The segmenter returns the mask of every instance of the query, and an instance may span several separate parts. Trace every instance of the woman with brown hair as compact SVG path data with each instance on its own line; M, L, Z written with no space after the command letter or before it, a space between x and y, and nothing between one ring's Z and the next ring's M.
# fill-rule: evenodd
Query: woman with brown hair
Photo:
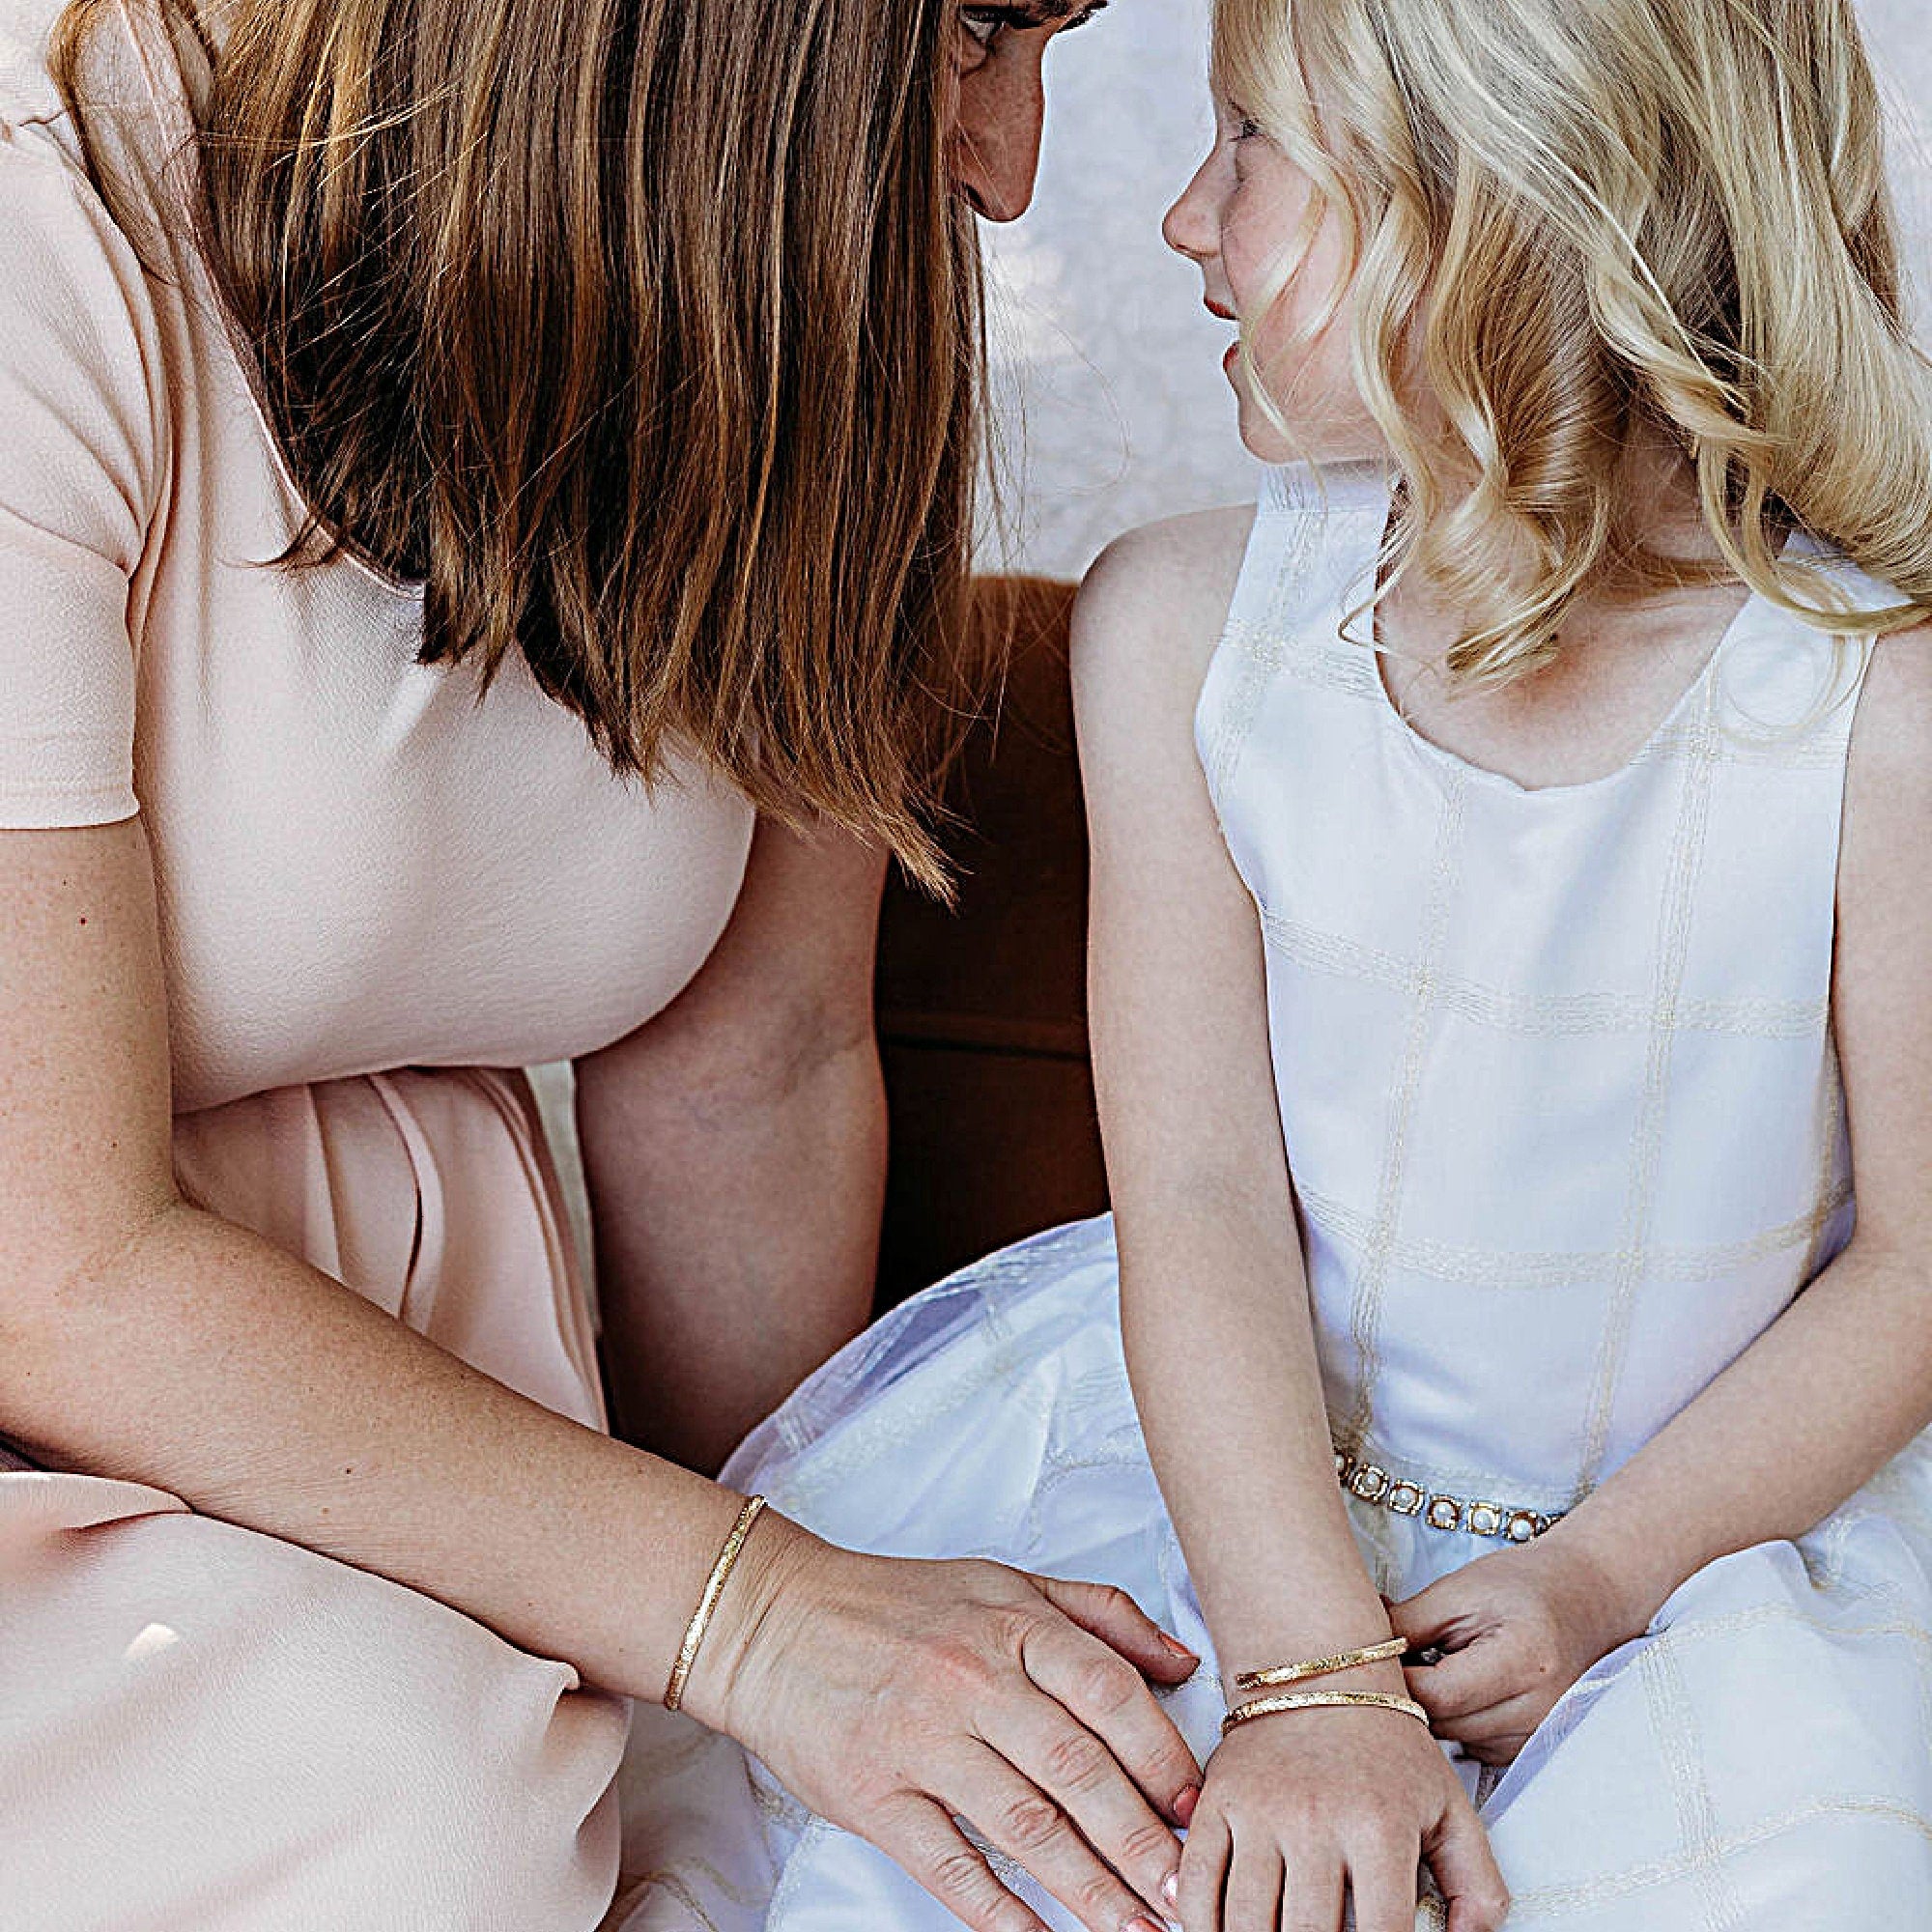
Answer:
M1199 1774L1142 1680L1183 1677L1194 1662L1118 1595L977 1564L901 1565L836 1549L695 1473L866 1317L883 1132L867 992L878 883L887 853L932 881L931 780L974 680L958 647L973 471L978 287L970 207L1011 216L1031 192L1043 51L1075 6L734 0L3 0L0 28L0 1918L27 1927L593 1927L613 1896L623 1694L667 1700L746 1743L817 1807L875 1838L973 1926L1035 1926L953 1820L966 1817L1103 1932L1157 1904ZM647 1454L606 1435L594 1340L522 1065L574 1059L615 1387Z

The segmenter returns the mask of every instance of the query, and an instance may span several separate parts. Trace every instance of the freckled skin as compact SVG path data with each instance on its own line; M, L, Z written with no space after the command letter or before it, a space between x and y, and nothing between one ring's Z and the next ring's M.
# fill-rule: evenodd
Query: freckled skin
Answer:
M1094 19L1100 7L1071 4L1071 0L1035 0L1035 4L1004 7L961 6L958 35L952 164L955 185L983 217L1000 223L1017 219L1032 204L1045 111L1043 62L1048 45L1058 36Z

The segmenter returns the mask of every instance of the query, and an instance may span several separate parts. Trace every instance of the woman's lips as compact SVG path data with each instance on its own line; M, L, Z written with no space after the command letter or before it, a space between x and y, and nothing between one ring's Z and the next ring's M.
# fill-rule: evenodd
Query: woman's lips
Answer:
M1235 322L1239 319L1235 311L1209 298L1205 298L1204 306L1218 319L1229 322Z

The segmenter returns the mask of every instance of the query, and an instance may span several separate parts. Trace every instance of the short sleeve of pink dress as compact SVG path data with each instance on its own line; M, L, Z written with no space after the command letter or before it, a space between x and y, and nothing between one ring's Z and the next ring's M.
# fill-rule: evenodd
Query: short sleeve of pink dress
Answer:
M0 826L29 828L107 823L133 813L134 671L128 628L128 597L155 509L161 464L160 429L147 384L156 347L153 311L128 243L43 138L0 134Z
M139 815L154 856L169 994L179 1176L189 1196L311 1261L509 1385L590 1424L602 1420L588 1314L522 1066L595 1051L650 1018L686 983L714 945L734 902L750 839L751 809L691 759L650 790L611 776L580 724L515 666L484 696L468 669L421 666L419 594L349 559L296 571L276 565L303 516L193 246L184 185L186 124L179 71L155 23L131 11L106 22L83 74L97 158L118 189L110 215L46 69L58 0L0 0L0 828L80 827Z
M180 73L152 15L99 10L83 83L98 157L119 189L111 215L46 70L60 0L0 0L0 839L138 817L154 860L174 1086L176 1171L186 1197L300 1256L499 1381L591 1428L603 1425L591 1315L524 1066L590 1053L648 1021L688 982L715 945L739 893L753 813L695 759L679 759L651 790L611 777L579 724L513 665L485 695L468 669L421 666L418 594L348 560L295 571L276 565L303 518L193 246L181 178L187 132ZM608 1906L618 1870L613 1779L624 1709L426 1596L204 1515L147 1486L26 1467L0 1444L0 1891L8 1932L65 1932L72 1926L535 1925L590 1932Z

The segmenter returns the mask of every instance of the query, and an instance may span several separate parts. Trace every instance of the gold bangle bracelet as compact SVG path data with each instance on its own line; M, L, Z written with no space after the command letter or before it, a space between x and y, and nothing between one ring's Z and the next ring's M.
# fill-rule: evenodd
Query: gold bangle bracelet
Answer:
M744 1502L710 1572L696 1606L687 1626L662 1700L665 1708L675 1713L680 1707L688 1677L702 1643L723 1590L750 1532L767 1503L762 1495L753 1495Z
M1223 1738L1238 1725L1274 1714L1302 1710L1333 1708L1381 1708L1403 1713L1429 1726L1428 1712L1416 1701L1394 1693L1367 1691L1316 1691L1263 1698L1229 1710L1221 1723Z
M1292 1664L1239 1673L1235 1680L1236 1689L1242 1690L1285 1686L1360 1666L1399 1659L1407 1651L1406 1639L1392 1637L1370 1646Z

